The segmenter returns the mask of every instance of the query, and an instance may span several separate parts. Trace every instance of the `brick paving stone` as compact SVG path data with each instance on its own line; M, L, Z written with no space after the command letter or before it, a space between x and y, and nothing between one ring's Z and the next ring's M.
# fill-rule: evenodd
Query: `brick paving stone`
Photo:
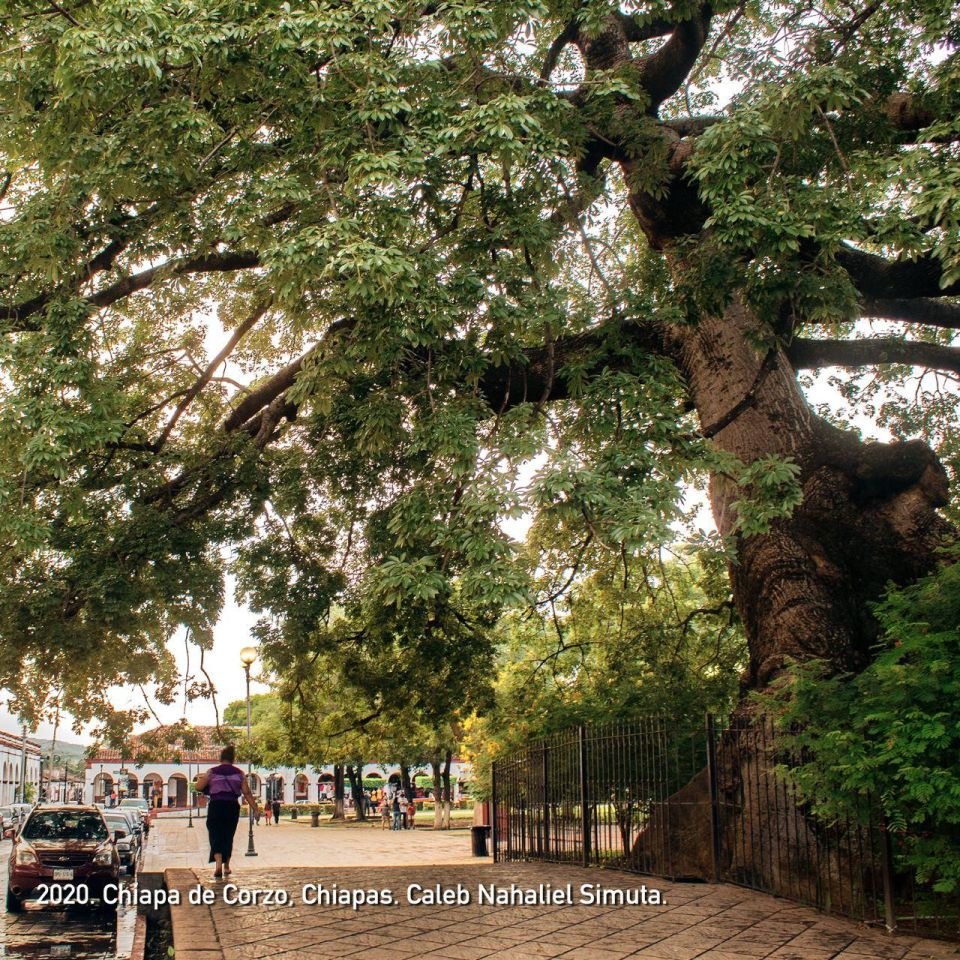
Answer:
M210 907L179 907L173 922L177 960L262 960L277 957L328 960L384 954L394 960L629 960L841 960L937 960L960 956L960 947L911 937L894 937L751 891L719 885L679 885L612 871L594 872L606 888L660 887L666 901L659 907L592 905L499 906L471 904L410 905L405 896L408 884L454 888L458 882L475 891L477 883L528 887L549 881L556 888L572 882L575 892L584 879L583 869L558 865L471 865L468 869L452 864L389 866L369 862L365 867L249 868L231 878L243 889L287 889L294 906L227 906L219 899ZM341 906L309 906L299 900L302 883L394 890L398 904L365 906L355 911ZM181 869L168 871L168 883L186 887L197 882L197 873ZM209 945L210 949L195 951L197 944ZM175 938L189 936L183 945Z

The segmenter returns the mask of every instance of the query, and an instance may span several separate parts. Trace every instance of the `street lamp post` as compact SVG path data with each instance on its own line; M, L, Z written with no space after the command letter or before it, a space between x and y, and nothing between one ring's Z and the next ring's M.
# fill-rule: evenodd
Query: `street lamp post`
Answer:
M188 785L187 789L188 811L188 828L192 829L194 827L192 813L195 795L193 789L192 766L192 760L188 755ZM189 734L193 732L191 727L188 723L186 726L186 733Z
M246 727L248 751L251 749L251 709L250 686L250 668L257 658L257 649L249 646L243 648L240 652L240 659L244 667L246 682ZM254 813L253 804L249 804L248 819L248 848L245 856L257 856L254 844L253 828L254 824ZM252 758L248 752L247 772L248 784L252 795L253 791Z
M192 813L194 798L192 772L192 760L188 760L188 828L194 828Z

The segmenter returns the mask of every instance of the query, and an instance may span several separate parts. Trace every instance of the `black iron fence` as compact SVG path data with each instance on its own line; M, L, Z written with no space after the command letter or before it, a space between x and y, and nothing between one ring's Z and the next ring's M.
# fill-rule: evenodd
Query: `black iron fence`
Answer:
M495 762L493 773L493 856L500 861L536 860L610 867L677 880L726 881L780 896L836 914L894 929L954 938L960 937L960 899L916 887L908 873L899 871L889 838L872 804L864 800L845 817L827 823L812 816L776 769L797 760L787 755L769 719L720 721L711 716L696 722L661 716L602 726L575 728L535 742Z

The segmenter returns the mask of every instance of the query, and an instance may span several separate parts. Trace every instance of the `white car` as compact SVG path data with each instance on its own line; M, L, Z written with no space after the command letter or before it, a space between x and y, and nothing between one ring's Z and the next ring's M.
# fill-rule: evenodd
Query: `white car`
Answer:
M136 813L140 818L142 826L144 832L148 832L150 828L150 807L149 803L146 799L130 797L122 799L117 807L112 809L120 809L126 812Z

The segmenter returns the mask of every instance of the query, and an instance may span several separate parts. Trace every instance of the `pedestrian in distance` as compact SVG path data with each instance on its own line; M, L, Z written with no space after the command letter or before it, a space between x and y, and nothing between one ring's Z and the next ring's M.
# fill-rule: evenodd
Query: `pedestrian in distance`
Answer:
M274 823L278 826L281 812L281 804L279 799L275 798L272 802L272 810Z
M401 806L401 801L399 791L398 791L393 794L392 807L393 817L392 830L400 830L402 827L402 822L403 814Z
M407 808L407 828L413 830L415 827L415 818L417 810L416 803L416 799L411 799Z
M220 764L198 775L194 787L209 797L206 821L210 845L209 862L215 863L214 880L230 875L230 862L232 855L234 838L239 820L240 806L239 802L241 795L257 817L259 809L243 771L234 765L235 749L233 745L228 745L221 751Z
M379 809L381 821L381 829L385 829L390 827L391 814L389 802L385 796L381 799Z
M270 825L272 817L272 804L268 802L264 804L263 812L265 820L265 825Z

